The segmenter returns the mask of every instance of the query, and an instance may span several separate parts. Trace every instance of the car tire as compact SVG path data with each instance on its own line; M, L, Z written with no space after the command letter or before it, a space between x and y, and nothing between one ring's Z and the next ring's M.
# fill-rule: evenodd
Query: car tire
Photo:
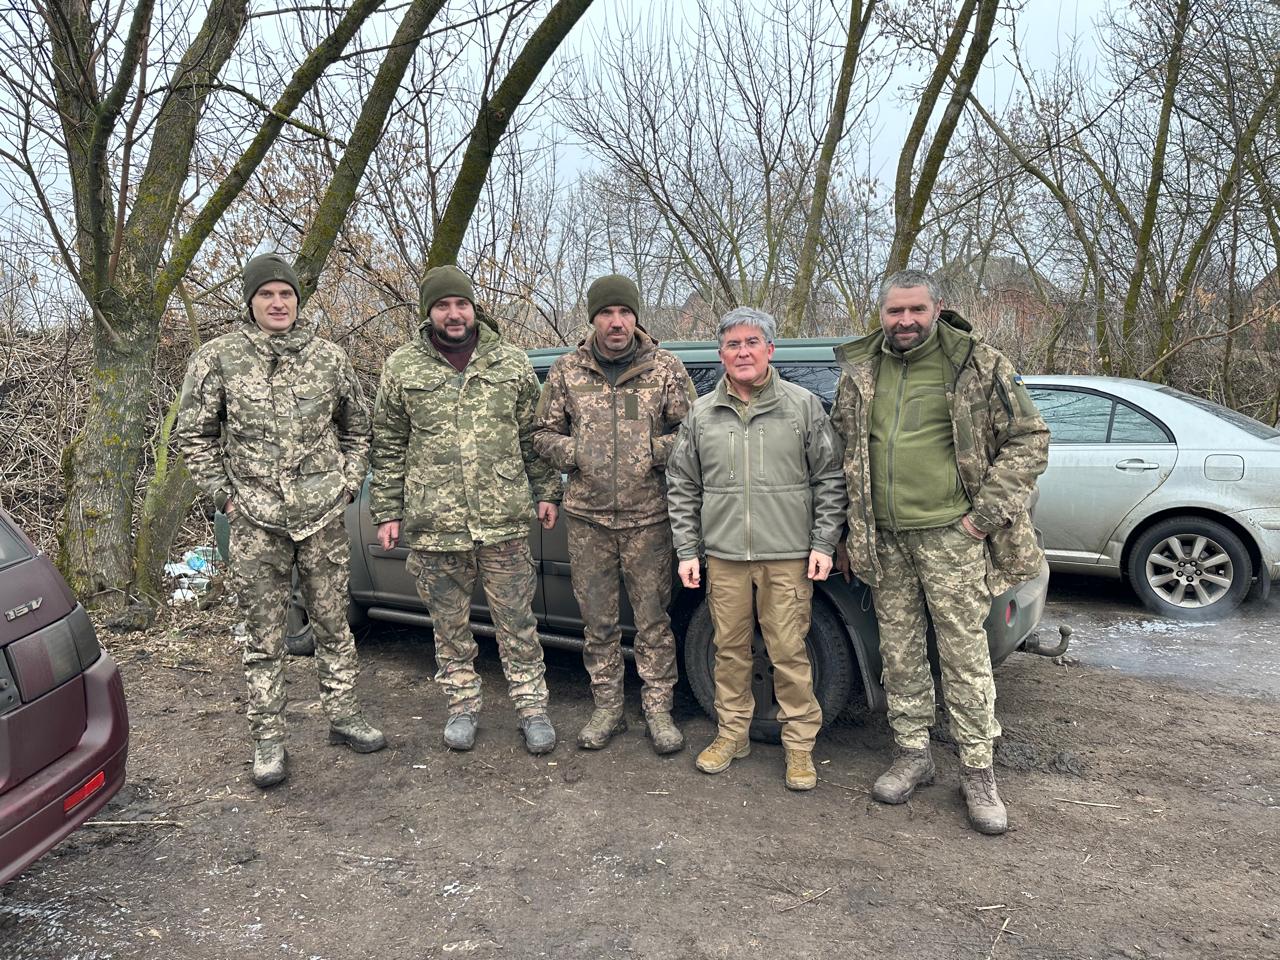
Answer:
M1193 515L1163 519L1144 532L1134 543L1128 559L1127 571L1132 588L1147 609L1164 616L1187 621L1213 620L1227 615L1241 603L1251 584L1252 568L1249 553L1239 536L1220 523Z
M812 609L811 627L806 637L806 645L813 668L814 691L822 711L824 726L828 725L847 708L858 672L856 660L845 630L837 616L824 601L815 598ZM700 706L710 717L715 718L714 660L715 656L714 630L708 605L704 599L694 611L685 634L683 653L686 678ZM777 718L778 705L773 695L772 668L758 626L753 641L754 661L752 687L756 702L755 713L750 728L750 738L761 742L776 743L781 742L782 724Z
M286 620L285 645L289 654L296 656L310 656L314 654L315 648L314 634L298 583L298 573L295 565L293 572L293 580Z

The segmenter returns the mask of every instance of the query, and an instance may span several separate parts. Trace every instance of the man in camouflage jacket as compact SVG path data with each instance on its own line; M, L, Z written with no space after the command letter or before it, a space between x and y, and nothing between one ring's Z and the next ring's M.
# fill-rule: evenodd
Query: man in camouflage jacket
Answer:
M476 307L471 279L454 265L429 270L421 285L420 306L423 321L418 338L395 351L385 364L375 405L370 508L384 550L401 541L411 550L406 564L432 617L439 681L450 705L443 738L451 749L466 750L473 746L481 703L481 679L473 666L478 647L469 626L471 599L478 573L482 577L504 669L527 749L536 755L554 749L556 735L548 717L543 657L532 606L537 581L527 540L536 500L538 518L546 529L554 525L561 493L558 472L538 458L532 443L540 385L524 351L507 344Z
M598 278L586 292L591 331L574 352L558 357L549 371L539 406L535 449L569 476L562 509L567 515L572 584L585 624L584 662L590 677L595 709L578 736L579 747L598 750L626 728L623 699L624 668L619 621L620 576L635 614L634 660L644 684L642 700L648 734L658 754L678 753L685 742L671 715L676 670L676 647L667 609L672 597L672 538L668 522L664 468L678 427L696 394L682 363L638 326L639 290L628 277L612 275Z
M176 446L197 485L229 517L232 539L230 573L248 626L243 658L248 691L248 716L255 745L253 780L265 788L286 778L284 662L286 617L295 563L315 639L315 658L324 709L330 720L330 740L366 753L383 748L387 741L361 716L354 691L357 669L355 643L346 620L349 546L341 516L360 488L367 467L370 421L364 397L349 360L339 347L296 324L299 282L290 264L274 253L251 258L243 272L243 293L250 312L245 327L203 344L192 357L184 382L175 433Z
M886 278L881 288L881 329L836 350L842 371L831 419L845 442L844 473L850 495L846 568L871 587L877 615L890 723L895 735L896 757L890 769L876 781L872 796L884 803L904 803L916 787L933 781L935 770L929 749L929 728L934 722L934 682L926 650L927 617L932 616L941 666L943 693L961 760L961 782L972 826L984 833L1004 833L1008 821L992 773L993 741L1001 732L994 713L995 691L984 624L993 595L1040 574L1044 562L1028 510L1038 476L1046 468L1049 432L1009 360L974 334L959 314L943 309L937 284L922 271L905 270Z

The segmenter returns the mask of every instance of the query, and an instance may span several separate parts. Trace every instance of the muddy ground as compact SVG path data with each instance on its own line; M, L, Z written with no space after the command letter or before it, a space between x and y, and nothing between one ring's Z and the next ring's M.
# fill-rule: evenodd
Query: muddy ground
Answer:
M324 958L706 958L775 957L1034 958L1280 958L1280 713L1270 689L1124 672L1134 665L1105 663L1106 640L1148 620L1132 605L1100 614L1070 593L1053 596L1050 617L1075 619L1081 655L1061 663L1017 655L997 673L1005 736L996 763L1012 826L1004 838L979 837L965 825L953 745L935 743L941 779L902 808L877 806L865 792L889 754L883 717L838 723L818 740L819 788L806 795L784 790L780 748L762 745L720 777L697 773L691 751L658 759L638 730L639 698L628 701L633 729L600 754L576 751L571 738L591 707L580 665L573 655L550 654L551 713L565 741L547 758L530 758L522 748L491 647L482 664L489 697L476 750L452 755L439 741L445 703L431 683L431 645L414 632L380 627L361 639L361 691L368 713L386 727L390 749L364 757L327 744L310 660L289 663L291 780L265 794L250 785L241 682L229 612L182 613L147 637L103 637L122 665L133 725L128 785L98 820L125 823L84 828L0 893L0 958ZM694 746L707 742L714 728L683 691L676 711ZM1280 625L1280 604L1252 612L1252 635L1269 639ZM1213 633L1138 626L1141 644Z

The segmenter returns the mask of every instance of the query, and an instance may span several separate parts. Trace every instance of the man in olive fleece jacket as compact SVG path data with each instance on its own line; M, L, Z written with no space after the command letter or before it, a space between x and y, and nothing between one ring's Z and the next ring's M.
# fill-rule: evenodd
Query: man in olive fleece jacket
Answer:
M816 395L783 379L771 368L775 323L770 315L745 307L727 313L719 324L720 357L727 371L713 392L697 400L682 425L667 465L669 509L681 581L691 590L700 586L699 553L708 556L708 601L716 635L715 669L717 736L696 760L700 771L717 774L749 752L748 732L753 710L751 684L754 590L761 628L774 670L773 678L786 753L786 786L804 791L817 785L811 754L823 717L812 688L812 671L804 643L810 624L813 582L827 578L848 505L840 470L842 446Z
M1027 510L1036 480L1047 464L1048 430L1008 359L978 338L959 315L943 309L937 284L922 271L906 270L887 277L881 288L881 329L836 350L842 371L831 419L845 441L844 473L853 504L848 520L847 553L841 565L871 587L879 625L884 684L896 747L895 761L873 786L873 797L887 804L905 803L916 787L931 783L936 774L929 748L929 727L934 723L934 681L927 654L926 629L932 618L942 673L942 687L961 761L961 783L972 826L983 833L1003 833L1008 819L997 790L993 770L993 740L1002 732L994 714L995 691L984 624L993 594L1038 575L1044 562Z

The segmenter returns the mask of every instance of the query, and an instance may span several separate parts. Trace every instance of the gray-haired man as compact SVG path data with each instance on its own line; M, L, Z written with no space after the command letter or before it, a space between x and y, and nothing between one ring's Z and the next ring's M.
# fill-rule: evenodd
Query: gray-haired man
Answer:
M844 450L816 395L783 379L770 367L776 323L769 314L741 307L722 317L717 332L725 374L712 392L696 401L681 427L667 465L669 511L680 578L688 589L700 587L699 553L706 553L708 568L708 601L716 635L716 738L696 759L698 769L714 775L749 753L748 733L753 710L751 684L754 591L760 626L774 670L773 678L786 755L786 787L796 790L811 790L817 783L811 753L823 719L815 694L804 638L809 630L813 581L827 579L848 503L840 467Z

